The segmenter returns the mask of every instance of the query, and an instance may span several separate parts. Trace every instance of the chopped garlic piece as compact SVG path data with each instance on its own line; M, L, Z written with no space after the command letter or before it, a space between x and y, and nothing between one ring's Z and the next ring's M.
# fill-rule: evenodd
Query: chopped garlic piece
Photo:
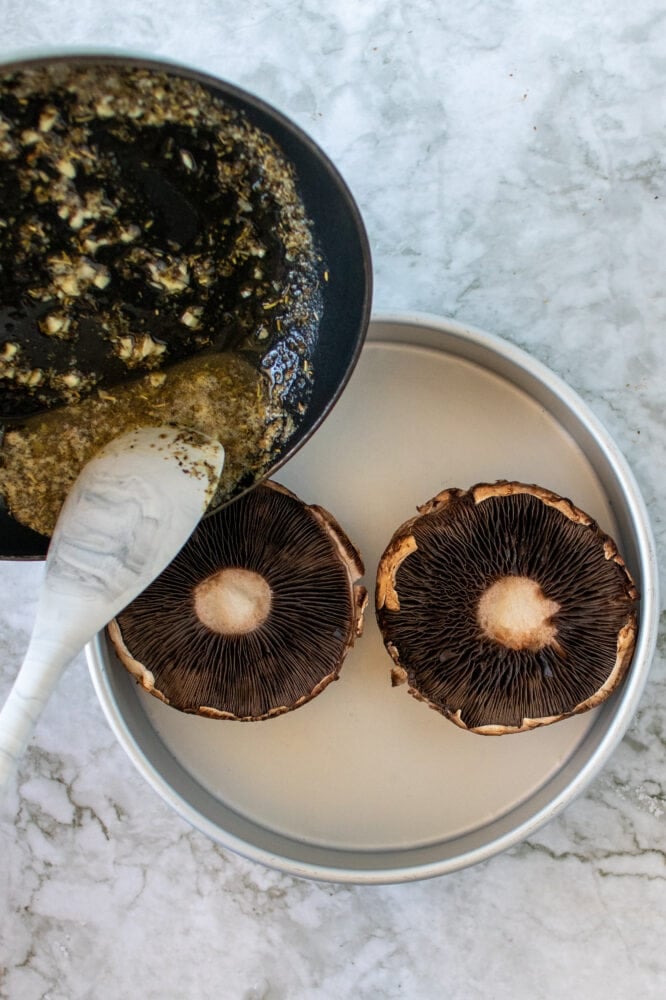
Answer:
M196 329L200 324L201 316L203 311L201 307L188 307L183 313L180 318L180 322L189 328Z
M57 161L56 166L60 173L64 176L71 179L76 178L76 167L72 160L64 158Z

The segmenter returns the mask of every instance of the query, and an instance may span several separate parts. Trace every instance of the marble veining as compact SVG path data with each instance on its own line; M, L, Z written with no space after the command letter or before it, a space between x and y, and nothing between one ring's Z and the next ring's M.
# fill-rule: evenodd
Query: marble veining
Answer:
M187 4L8 1L3 12L2 56L30 48L113 45L178 59L225 77L268 99L309 132L333 158L355 194L367 225L374 257L376 307L383 309L417 309L447 315L505 337L550 366L580 393L616 438L635 472L653 521L665 589L666 516L664 459L666 194L665 125L666 15L656 0L611 6L599 0L490 0L454 5L428 0L316 3L312 0L192 0ZM519 998L531 1000L662 998L666 977L663 937L666 909L666 614L662 614L660 644L644 696L629 731L600 776L565 812L506 854L444 878L401 886L357 887L302 882L225 852L174 815L137 775L105 723L80 656L62 680L38 727L0 827L0 997L7 1000L232 998L236 1000L404 1000ZM6 696L32 629L40 565L1 565L0 700Z

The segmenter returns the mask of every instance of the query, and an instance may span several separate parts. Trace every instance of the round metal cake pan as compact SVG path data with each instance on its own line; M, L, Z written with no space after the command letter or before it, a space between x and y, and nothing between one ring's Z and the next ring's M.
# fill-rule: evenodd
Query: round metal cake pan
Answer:
M440 489L502 478L536 482L571 498L616 538L641 592L639 640L631 670L620 690L599 709L532 732L502 737L481 737L462 731L390 683L390 663L370 610L364 633L345 663L340 680L303 708L266 722L243 724L184 716L143 692L116 659L103 633L86 650L94 686L113 731L143 777L183 818L228 849L296 876L350 883L404 882L448 873L492 857L529 836L571 802L601 770L629 726L644 686L656 643L658 607L656 556L646 509L630 468L607 431L578 396L548 369L506 341L460 324L424 314L375 315L357 368L339 403L315 436L282 469L278 479L306 500L328 507L362 551L371 598L377 562L394 529Z

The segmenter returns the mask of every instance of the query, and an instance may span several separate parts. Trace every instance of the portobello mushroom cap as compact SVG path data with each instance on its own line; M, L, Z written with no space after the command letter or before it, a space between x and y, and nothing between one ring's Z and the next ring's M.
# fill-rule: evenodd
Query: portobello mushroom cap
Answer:
M466 491L448 488L417 509L419 513L396 530L381 559L377 572L376 614L386 647L394 661L393 684L408 682L410 693L466 730L491 735L520 732L552 723L599 705L618 687L630 664L636 640L638 592L613 540L601 531L595 521L564 498L540 486L502 481L492 484L479 484Z
M258 720L285 713L312 699L338 676L346 655L361 631L368 593L357 581L365 571L359 554L335 519L320 506L305 504L283 486L268 481L202 520L182 550L162 574L108 625L108 633L121 661L147 691L179 710L221 719Z

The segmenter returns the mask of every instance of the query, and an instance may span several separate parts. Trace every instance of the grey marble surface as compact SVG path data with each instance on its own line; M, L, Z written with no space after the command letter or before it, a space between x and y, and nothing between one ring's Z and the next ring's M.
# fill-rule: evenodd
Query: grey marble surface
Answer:
M456 318L508 338L550 366L579 392L614 435L631 463L650 511L662 561L666 542L663 401L666 388L666 167L666 16L656 0L609 5L598 0L487 0L463 5L436 0L343 0L328 7L310 0L215 0L132 2L5 0L1 56L30 48L113 45L175 58L235 81L279 107L314 137L338 164L364 212L374 255L376 308L424 310ZM665 924L666 912L666 678L663 627L660 648L635 720L608 765L580 799L525 843L474 868L427 882L385 887L338 886L300 881L240 859L189 828L147 788L117 744L96 702L82 657L70 669L45 713L20 773L20 810L0 825L0 997L15 1000L227 997L248 1000L355 998L520 998L539 1000L663 997L666 986ZM2 565L0 696L4 698L27 644L40 566Z

